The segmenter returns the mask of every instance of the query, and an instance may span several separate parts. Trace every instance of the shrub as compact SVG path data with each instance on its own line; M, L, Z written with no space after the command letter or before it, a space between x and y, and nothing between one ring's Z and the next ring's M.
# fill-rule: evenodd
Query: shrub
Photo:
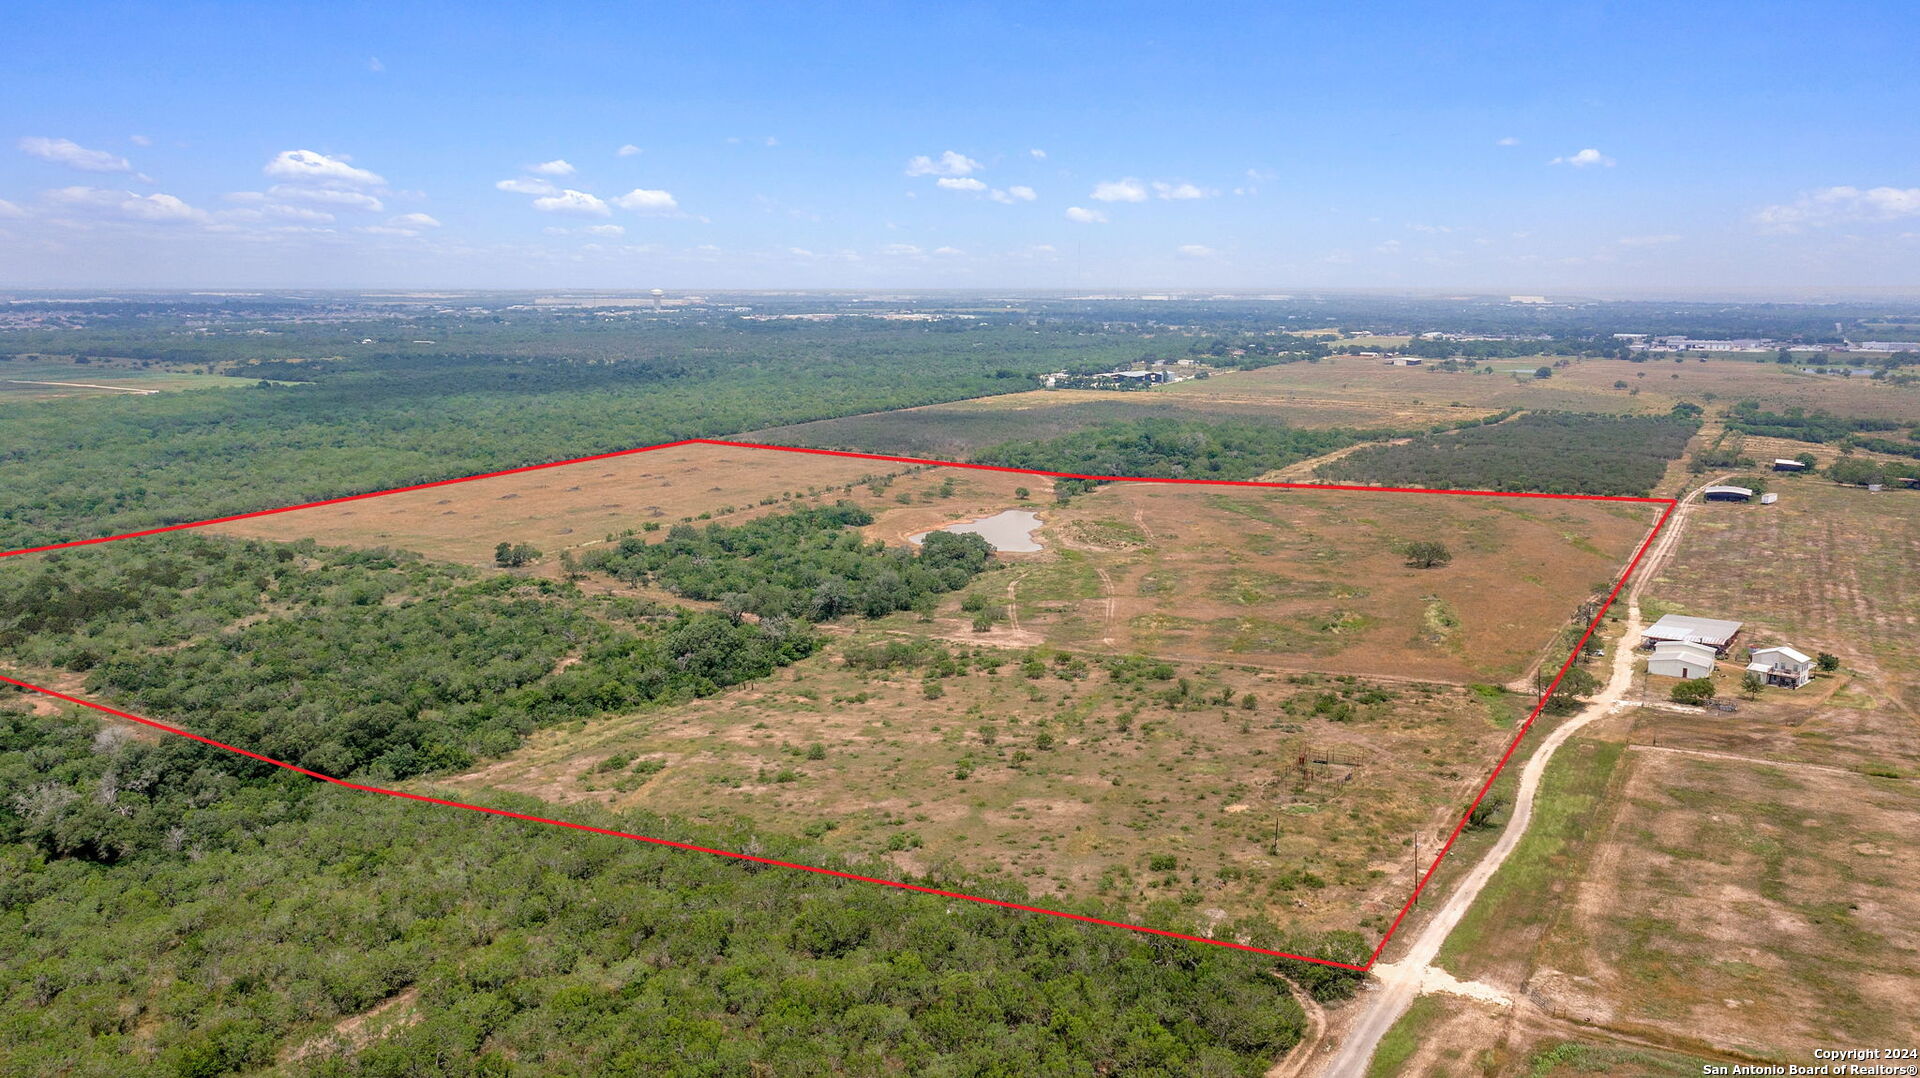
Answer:
M1684 680L1674 685L1669 695L1674 702L1687 705L1702 705L1713 699L1717 693L1710 677Z

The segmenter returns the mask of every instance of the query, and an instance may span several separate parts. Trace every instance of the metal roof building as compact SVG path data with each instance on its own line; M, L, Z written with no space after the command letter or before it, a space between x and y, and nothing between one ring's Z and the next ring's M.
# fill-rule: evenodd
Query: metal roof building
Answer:
M1647 665L1649 674L1687 679L1701 678L1711 675L1715 668L1716 652L1712 647L1688 641L1675 641L1657 643Z
M1744 626L1742 622L1669 614L1660 619L1643 633L1642 646L1653 646L1662 642L1675 641L1705 645L1723 653Z
M1713 485L1702 488L1701 495L1708 500L1747 500L1752 498L1755 493L1752 489L1733 485Z

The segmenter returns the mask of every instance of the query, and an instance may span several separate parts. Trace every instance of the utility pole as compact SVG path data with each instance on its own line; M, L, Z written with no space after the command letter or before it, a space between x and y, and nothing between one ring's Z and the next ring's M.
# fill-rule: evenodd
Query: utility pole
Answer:
M1412 877L1412 905L1417 907L1419 876L1419 835L1416 831L1413 836Z

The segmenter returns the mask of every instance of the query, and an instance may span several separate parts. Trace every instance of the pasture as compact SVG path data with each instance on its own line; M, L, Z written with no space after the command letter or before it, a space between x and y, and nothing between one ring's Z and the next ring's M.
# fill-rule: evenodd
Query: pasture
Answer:
M539 732L519 751L452 781L458 787L509 789L561 804L586 802L781 833L801 832L849 856L883 857L904 876L957 871L1017 880L1049 904L1097 896L1150 918L1162 903L1212 922L1257 911L1303 927L1381 931L1406 895L1410 834L1447 828L1510 732L1525 698L1445 687L1278 673L1223 664L1167 664L952 644L933 650L909 634L865 630L769 679L707 700ZM924 659L881 668L858 665L890 643L913 649Z

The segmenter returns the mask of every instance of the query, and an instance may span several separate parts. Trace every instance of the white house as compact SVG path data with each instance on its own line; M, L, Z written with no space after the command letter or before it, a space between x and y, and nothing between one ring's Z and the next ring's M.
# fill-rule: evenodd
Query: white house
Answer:
M1656 644L1647 666L1649 674L1686 679L1709 677L1715 668L1715 652L1711 647L1689 641L1673 640Z
M1685 642L1705 646L1714 652L1723 654L1744 626L1741 622L1670 614L1664 616L1642 633L1642 647L1655 647L1664 642Z
M1815 660L1789 646L1782 645L1753 649L1747 671L1757 674L1769 684L1792 688L1804 686L1811 678Z

